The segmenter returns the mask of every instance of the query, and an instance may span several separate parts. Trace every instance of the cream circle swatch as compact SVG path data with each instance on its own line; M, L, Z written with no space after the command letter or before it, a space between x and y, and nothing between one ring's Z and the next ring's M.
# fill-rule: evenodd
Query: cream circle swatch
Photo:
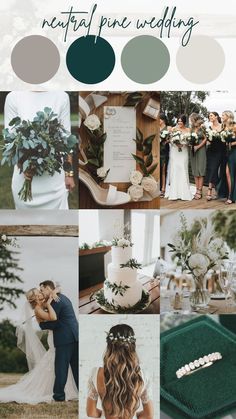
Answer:
M11 65L16 75L25 82L35 84L43 83L51 79L56 73L60 64L60 54L55 44L49 38L39 35L31 35L21 39L13 48L11 56Z
M121 65L126 75L132 80L141 84L148 84L153 83L161 79L166 73L170 64L170 55L168 50L164 43L159 39L153 36L146 35L142 35L134 38L129 41L128 42L123 49L121 57Z
M178 50L176 58L177 67L182 76L189 81L197 84L208 83L216 79L220 75L224 68L225 62L225 55L222 47L216 40L208 36L200 35L202 36L193 36L186 47L181 46Z

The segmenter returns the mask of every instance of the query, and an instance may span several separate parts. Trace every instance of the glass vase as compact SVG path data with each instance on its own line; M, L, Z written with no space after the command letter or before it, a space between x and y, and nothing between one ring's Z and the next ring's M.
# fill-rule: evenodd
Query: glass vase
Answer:
M190 297L189 298L191 307L195 310L198 309L206 309L210 300L210 293L206 287L207 279L206 275L201 275L199 276L194 276L194 290L190 293Z

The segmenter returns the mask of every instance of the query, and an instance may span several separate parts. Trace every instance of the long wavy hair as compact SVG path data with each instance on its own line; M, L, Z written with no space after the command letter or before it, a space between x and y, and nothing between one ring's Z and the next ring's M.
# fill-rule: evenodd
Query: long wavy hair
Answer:
M111 328L107 336L107 348L104 357L104 368L105 390L105 394L102 401L103 409L107 414L124 419L130 419L134 414L138 407L140 402L140 398L144 384L142 376L138 357L136 351L136 344L133 330L129 325L121 324Z
M234 113L231 111L227 110L223 112L227 117L228 118L226 122L226 123L223 124L223 128L225 129L229 129L233 126L234 120Z

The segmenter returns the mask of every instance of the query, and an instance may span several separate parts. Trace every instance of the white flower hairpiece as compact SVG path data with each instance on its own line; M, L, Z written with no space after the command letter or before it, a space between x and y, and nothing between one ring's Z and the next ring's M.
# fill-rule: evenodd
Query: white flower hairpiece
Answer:
M134 335L124 336L123 336L118 333L115 337L113 333L109 333L108 335L107 333L107 341L116 342L116 341L123 342L134 343L136 340Z

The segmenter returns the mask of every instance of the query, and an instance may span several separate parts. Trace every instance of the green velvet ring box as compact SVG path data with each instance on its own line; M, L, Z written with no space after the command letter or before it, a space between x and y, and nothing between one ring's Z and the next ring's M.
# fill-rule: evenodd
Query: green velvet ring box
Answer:
M161 396L161 409L171 417L176 419L183 418L217 418L235 409L236 409L236 335L206 316L199 316L199 317L179 326L169 330L161 334L161 349L160 374L161 388L160 392ZM222 359L215 362L209 367L200 369L192 374L183 377L178 379L176 375L176 371L183 366L197 359L214 352L220 352L222 355Z

